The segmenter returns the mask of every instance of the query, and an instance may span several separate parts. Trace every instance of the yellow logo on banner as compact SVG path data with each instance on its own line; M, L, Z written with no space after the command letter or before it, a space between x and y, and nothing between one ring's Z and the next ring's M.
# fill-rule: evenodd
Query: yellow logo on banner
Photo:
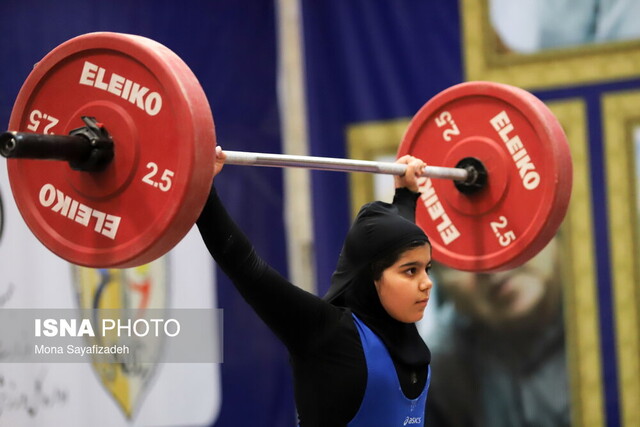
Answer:
M165 309L167 305L168 281L168 261L163 257L149 264L129 269L95 269L73 266L74 283L80 308L87 310L132 310L142 317L147 310ZM127 418L131 419L142 401L143 396L155 372L156 362L139 362L135 360L159 360L162 350L159 345L152 347L133 344L134 350L139 352L130 359L118 359L118 355L113 355L114 360L110 363L94 361L92 364L104 387L116 401ZM103 346L117 345L122 343L122 339L115 330L100 337L86 337L90 345L97 344ZM133 337L127 337L129 345Z

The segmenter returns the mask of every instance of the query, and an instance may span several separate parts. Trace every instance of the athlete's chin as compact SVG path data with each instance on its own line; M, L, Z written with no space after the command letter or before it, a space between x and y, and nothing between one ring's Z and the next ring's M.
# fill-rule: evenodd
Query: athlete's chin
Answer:
M427 306L429 300L427 299L417 301L414 307L415 310L412 322L413 323L420 321L424 317L424 313Z
M421 320L424 316L424 308L411 313L407 313L404 317L403 315L403 319L397 319L405 323L415 323Z

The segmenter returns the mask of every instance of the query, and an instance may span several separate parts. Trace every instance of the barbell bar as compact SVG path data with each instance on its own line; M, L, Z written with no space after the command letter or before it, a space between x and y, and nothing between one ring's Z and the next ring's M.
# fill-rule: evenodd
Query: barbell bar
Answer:
M224 151L227 157L225 163L235 165L261 166L268 167L292 167L316 170L347 172L361 172L401 176L406 173L407 165L396 163L348 159L294 155L288 155L233 151ZM422 176L441 179L448 179L462 182L466 182L470 176L469 170L462 168L454 168L435 166L426 166L423 171Z
M72 169L93 172L101 171L113 156L113 142L95 137L79 137L77 129L75 135L49 135L18 132L5 132L0 135L0 154L6 158L16 158L50 160L60 160L69 162ZM406 173L407 165L397 163L309 156L233 151L225 151L226 157L225 164L284 168L289 167L317 170L345 172L361 172L401 176ZM474 183L468 179L476 174L473 168L453 168L433 166L425 166L421 176ZM85 164L93 155L106 159L97 162L97 166ZM95 118L84 117L85 122L96 122Z
M7 133L0 135L0 150L6 157L12 192L22 216L36 237L55 254L72 263L93 267L129 267L149 262L168 252L190 229L201 212L212 184L216 140L214 123L206 96L191 69L170 49L145 37L115 33L93 33L75 37L52 50L32 69L15 101ZM397 151L398 158L409 153L430 163L419 180L421 195L416 208L416 221L430 237L434 259L456 269L483 272L504 270L521 265L542 249L557 231L568 208L572 181L571 155L561 125L541 100L520 88L491 82L467 82L446 89L428 101L412 119ZM403 175L407 165L369 161L226 151L228 164L366 172ZM51 158L68 161L45 162L28 157ZM46 145L45 154L36 145ZM74 149L61 148L69 143Z

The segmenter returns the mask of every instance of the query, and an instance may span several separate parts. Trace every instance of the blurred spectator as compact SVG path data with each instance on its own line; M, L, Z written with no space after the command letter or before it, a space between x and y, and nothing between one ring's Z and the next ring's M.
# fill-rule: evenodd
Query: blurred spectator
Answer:
M476 274L441 268L435 271L437 293L434 310L437 324L423 335L432 352L432 381L427 404L426 425L431 427L456 426L516 427L521 426L570 426L570 400L567 382L561 281L556 238L543 251L525 265L510 271L491 274Z

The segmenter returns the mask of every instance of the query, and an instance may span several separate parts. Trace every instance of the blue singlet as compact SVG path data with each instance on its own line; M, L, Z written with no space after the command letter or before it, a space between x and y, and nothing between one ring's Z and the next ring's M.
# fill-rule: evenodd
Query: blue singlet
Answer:
M367 366L367 384L361 405L355 416L348 425L348 427L380 427L403 426L420 427L424 426L425 406L430 380L431 370L429 365L426 384L421 394L415 399L408 399L402 391L392 359L382 341L357 316L353 315L354 320L361 339Z

